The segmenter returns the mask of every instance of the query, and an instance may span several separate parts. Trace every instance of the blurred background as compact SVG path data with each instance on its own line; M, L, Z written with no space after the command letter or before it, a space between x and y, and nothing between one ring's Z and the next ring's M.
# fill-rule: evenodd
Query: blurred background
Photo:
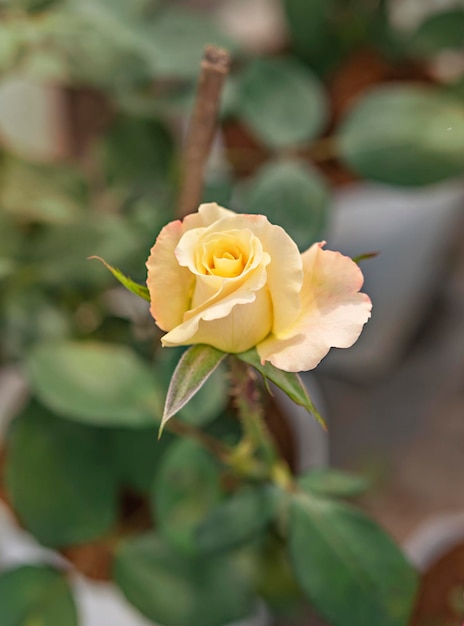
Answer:
M145 279L145 259L162 225L174 218L181 179L180 160L204 45L223 45L232 55L231 71L223 95L218 131L208 165L203 198L240 211L263 213L286 228L303 250L319 239L353 257L376 251L377 256L360 261L374 306L373 316L359 342L349 351L333 351L308 378L329 421L329 434L315 460L305 459L305 465L325 463L365 474L374 486L358 501L419 561L424 557L421 529L433 519L461 520L464 513L464 180L464 1L428 0L0 0L0 414L3 433L26 396L48 397L46 387L60 384L52 372L45 384L36 370L47 373L46 359L38 364L36 350L60 340L89 340L122 344L146 360L159 336L144 306L115 285L114 278L88 255L97 254L142 284ZM305 452L302 443L294 440L290 445ZM449 610L459 614L463 600Z

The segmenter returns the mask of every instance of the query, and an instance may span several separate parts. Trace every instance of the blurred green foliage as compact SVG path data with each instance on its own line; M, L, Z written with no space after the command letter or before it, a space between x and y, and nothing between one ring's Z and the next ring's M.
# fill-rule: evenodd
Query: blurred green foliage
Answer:
M238 479L195 443L177 440L167 432L156 442L164 395L182 350L158 350L159 336L145 304L121 292L111 273L86 257L97 254L143 284L147 254L162 226L175 217L182 141L204 44L215 43L229 48L234 61L222 108L222 157L213 159L204 197L250 213L264 213L288 230L302 250L323 237L329 219L333 184L330 167L337 167L353 176L398 186L422 186L460 176L464 170L464 76L456 76L452 86L430 73L428 64L445 51L464 52L463 12L447 10L428 18L409 32L395 28L388 16L388 0L281 0L289 38L271 55L254 55L224 34L211 13L161 0L4 0L0 4L0 86L13 77L58 88L66 128L67 152L62 161L38 162L0 139L0 365L15 363L24 368L32 399L12 423L6 442L5 482L8 496L22 525L45 545L63 548L86 542L113 540L113 579L140 612L166 626L219 626L253 612L258 594L277 612L297 612L307 597L332 626L406 626L415 584L412 570L384 533L359 513L334 499L355 496L365 485L359 478L339 473L314 472L300 478L298 493ZM0 574L0 604L5 625L40 622L48 626L76 626L77 616L63 573L44 567L25 567ZM228 404L225 374L220 368L177 418L226 444L237 441L241 430ZM388 85L373 83L340 112L334 99L336 78L359 50L389 66ZM139 503L135 516L149 513L135 528L123 505L128 495ZM407 86L390 81L399 66L411 69Z

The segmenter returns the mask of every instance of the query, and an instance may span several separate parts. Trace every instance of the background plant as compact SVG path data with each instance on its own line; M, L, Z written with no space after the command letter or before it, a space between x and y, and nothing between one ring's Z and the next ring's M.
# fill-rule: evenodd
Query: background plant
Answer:
M460 175L463 169L464 108L460 75L445 83L429 68L439 52L463 48L456 26L464 20L461 9L440 12L406 35L393 28L388 18L388 2L284 1L289 37L287 46L270 56L255 57L222 34L203 14L159 2L54 1L2 3L0 30L0 67L4 78L18 74L31 80L60 86L69 116L69 149L65 162L40 164L19 156L5 144L1 157L0 204L1 360L23 365L32 398L8 432L5 472L6 494L24 526L44 544L66 551L85 542L99 542L111 556L117 548L112 575L142 612L166 624L219 623L251 612L257 592L278 611L294 610L302 600L301 587L312 590L324 572L342 588L355 573L339 567L340 554L327 556L322 530L332 526L352 548L372 597L391 604L390 581L403 580L395 570L408 571L386 538L361 515L327 497L357 491L350 477L322 473L300 479L308 498L246 478L238 480L199 443L176 440L168 433L154 445L166 387L181 353L152 351L159 338L144 311L113 289L114 279L102 268L83 259L97 253L142 283L147 251L160 227L173 218L180 178L179 158L183 115L188 111L204 42L227 45L236 60L223 103L223 124L227 158L212 164L204 197L262 214L283 225L302 249L321 238L330 215L331 194L341 166L356 176L393 185L421 186ZM24 568L1 576L0 606L10 605L13 624L27 592L33 603L60 615L43 618L62 625L75 622L73 605L61 574L46 568ZM387 61L389 81L399 66L414 83L389 82L361 96L348 112L333 106L334 78L348 56L365 47ZM231 446L242 434L228 404L224 374L219 370L180 414L178 422ZM335 624L377 623L378 605L364 604L367 616L351 615L350 608L324 595L328 587L310 593L311 600ZM175 581L194 601L185 615L163 598L176 595ZM291 555L308 555L324 564L317 574L295 557L292 575L284 545L288 541ZM388 563L392 553L391 578L368 575L371 560ZM217 537L211 529L215 515L241 533ZM385 624L403 624L408 606L406 598L396 613L386 611ZM206 598L197 590L200 563L206 582L216 585ZM214 545L199 550L194 530L204 517L203 536ZM77 103L92 102L91 124ZM413 579L405 572L404 592L408 599ZM50 606L41 603L52 587L56 592ZM168 592L153 597L153 581ZM309 536L321 539L307 545Z

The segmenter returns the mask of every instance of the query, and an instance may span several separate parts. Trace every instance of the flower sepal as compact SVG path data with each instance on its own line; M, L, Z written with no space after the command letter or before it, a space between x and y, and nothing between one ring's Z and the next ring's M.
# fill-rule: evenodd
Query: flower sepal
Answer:
M119 269L115 268L106 262L105 260L98 256L91 256L87 258L90 260L95 259L101 262L113 275L125 288L134 294L149 302L150 302L150 296L148 288L144 285L137 283L128 277L123 274Z
M256 369L263 377L266 382L270 381L278 387L292 400L297 404L305 408L320 424L324 430L327 430L326 422L313 403L300 377L297 373L280 370L269 362L262 363L255 347L249 350L236 355L241 360Z
M227 355L226 353L207 345L199 344L188 348L181 357L171 378L165 402L162 420L159 431L160 437L167 422L184 407L187 403L201 388Z

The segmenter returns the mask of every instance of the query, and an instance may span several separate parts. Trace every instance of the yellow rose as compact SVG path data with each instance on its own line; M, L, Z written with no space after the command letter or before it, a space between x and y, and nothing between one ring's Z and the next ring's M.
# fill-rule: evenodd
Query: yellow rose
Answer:
M285 230L271 223L262 215L237 214L214 203L200 205L198 212L187 216L184 220L171 222L161 231L147 261L147 285L150 293L151 313L160 329L167 332L162 339L163 346L207 344L229 353L239 353L255 346L263 363L267 360L280 369L295 372L313 369L332 347L347 348L355 342L370 315L371 303L367 295L358 292L364 280L360 269L351 259L336 252L323 250L324 243L316 243L302 254Z

